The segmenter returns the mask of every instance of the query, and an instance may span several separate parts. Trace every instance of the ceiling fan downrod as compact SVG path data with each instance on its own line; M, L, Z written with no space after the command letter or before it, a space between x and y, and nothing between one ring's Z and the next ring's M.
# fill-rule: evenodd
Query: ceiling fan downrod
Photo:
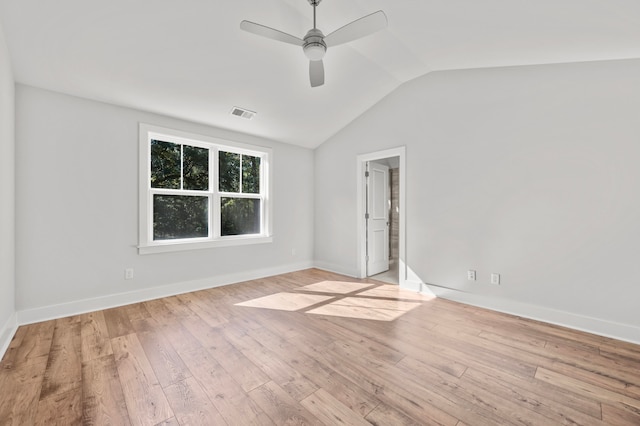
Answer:
M316 29L316 6L318 6L320 4L321 0L308 0L308 1L313 8L313 29Z

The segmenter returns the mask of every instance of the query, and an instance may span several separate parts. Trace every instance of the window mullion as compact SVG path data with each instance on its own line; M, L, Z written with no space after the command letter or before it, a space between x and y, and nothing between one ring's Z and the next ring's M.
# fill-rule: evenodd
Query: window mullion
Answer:
M210 170L211 170L212 181L211 214L210 218L213 232L213 238L218 239L221 234L220 207L219 184L219 149L216 147L211 149L212 153L212 158Z
M239 185L238 192L241 193L243 192L243 154L240 154L239 157L240 157L239 164L240 165L239 172Z
M211 194L207 191L189 190L184 190L156 188L149 189L150 193L159 195L188 196L194 196L207 197Z
M270 209L267 204L271 202L267 198L268 191L267 184L270 183L267 178L268 170L270 166L265 155L262 155L260 161L260 175L259 192L261 199L261 206L262 210L261 215L261 230L263 234L271 234L271 229L269 227L270 220L269 219Z
M180 189L183 190L184 188L184 168L183 170L184 164L184 145L181 144L180 147Z
M261 195L257 193L237 193L223 192L219 192L219 196L222 197L234 198L255 199L262 199Z

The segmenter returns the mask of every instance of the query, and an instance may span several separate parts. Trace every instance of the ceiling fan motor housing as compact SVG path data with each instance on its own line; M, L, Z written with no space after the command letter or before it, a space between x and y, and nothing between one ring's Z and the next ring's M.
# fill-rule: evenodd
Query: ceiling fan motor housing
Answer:
M322 60L325 54L327 47L324 41L324 36L322 32L318 29L315 28L308 31L304 38L303 50L308 59L312 61L317 61Z

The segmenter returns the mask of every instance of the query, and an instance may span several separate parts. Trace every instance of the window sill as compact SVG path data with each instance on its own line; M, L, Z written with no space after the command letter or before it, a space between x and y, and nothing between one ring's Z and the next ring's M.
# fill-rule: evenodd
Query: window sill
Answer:
M251 236L238 236L222 238L217 240L200 241L196 242L191 241L169 242L156 242L149 244L138 246L138 254L143 255L148 254L174 252L192 250L204 249L222 247L237 246L270 243L274 240L272 236L253 235Z

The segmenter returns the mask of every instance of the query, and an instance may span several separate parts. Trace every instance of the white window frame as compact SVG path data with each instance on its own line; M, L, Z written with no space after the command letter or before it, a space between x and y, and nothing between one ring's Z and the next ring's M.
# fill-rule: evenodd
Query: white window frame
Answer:
M272 242L272 209L270 197L272 187L271 164L272 152L271 148L249 145L147 124L139 123L139 237L138 250L139 254L146 254L242 245L268 243ZM151 151L150 147L152 139L205 148L209 149L209 189L200 191L151 188ZM209 233L208 237L165 240L153 240L153 194L197 195L209 197ZM229 152L260 157L261 161L260 194L220 192L218 184L218 151ZM220 201L222 197L261 199L261 234L256 234L220 236Z

